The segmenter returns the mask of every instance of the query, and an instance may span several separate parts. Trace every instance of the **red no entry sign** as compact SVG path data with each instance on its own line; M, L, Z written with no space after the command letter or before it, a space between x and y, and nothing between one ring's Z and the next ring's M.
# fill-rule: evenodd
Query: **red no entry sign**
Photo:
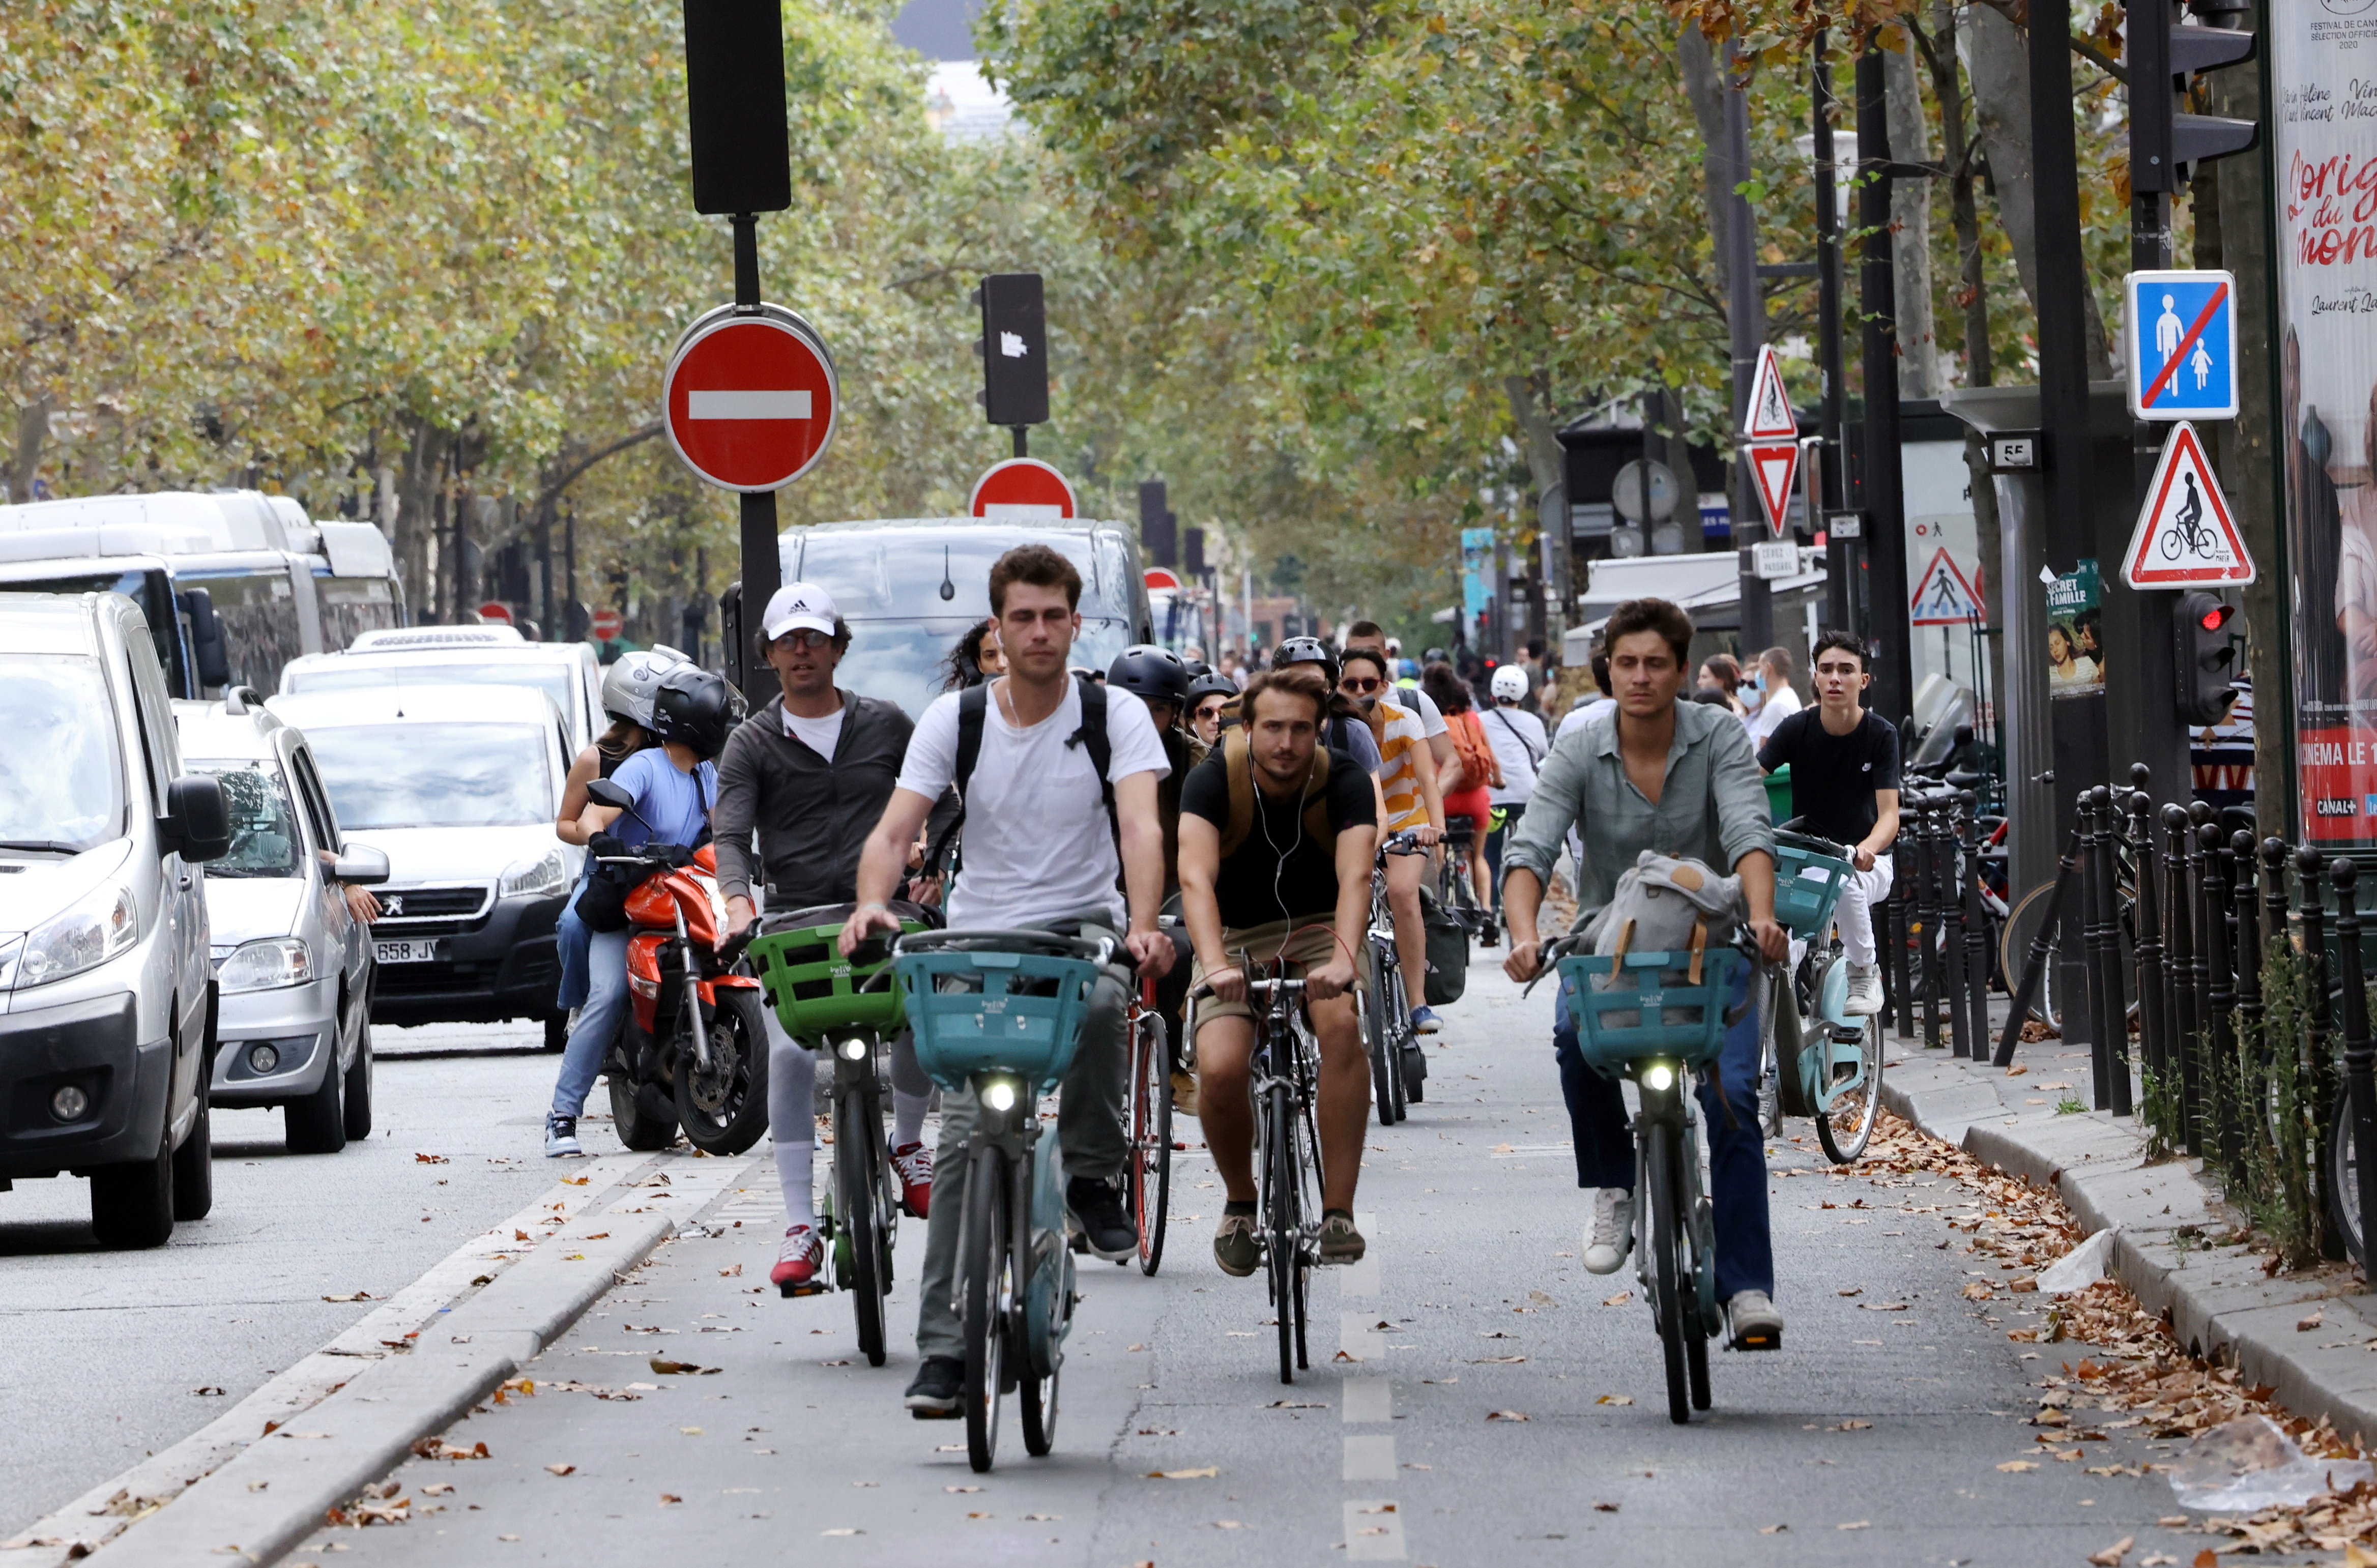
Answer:
M993 465L976 483L968 508L973 517L1046 521L1077 517L1076 498L1069 484L1055 467L1033 458L1013 458Z
M605 606L592 612L590 629L596 640L605 641L615 640L623 628L623 616L615 607Z
M669 438L682 460L699 477L721 487L744 492L773 491L796 479L818 461L831 439L838 413L838 388L832 366L820 344L785 314L739 315L720 311L703 317L685 333L669 362L666 377L666 421Z

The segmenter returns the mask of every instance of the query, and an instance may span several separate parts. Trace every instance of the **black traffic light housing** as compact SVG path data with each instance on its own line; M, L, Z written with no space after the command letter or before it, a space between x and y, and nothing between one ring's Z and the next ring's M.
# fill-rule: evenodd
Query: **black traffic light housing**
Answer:
M684 9L690 148L696 211L704 214L745 215L783 210L791 205L789 142L780 0L685 0Z
M1167 485L1162 481L1147 481L1138 485L1142 547L1149 566L1170 569L1177 565L1177 538L1175 514L1168 509Z
M2238 695L2233 683L2234 646L2228 627L2238 612L2210 592L2190 590L2181 596L2173 620L2177 662L2175 691L2180 722L2192 727L2224 723Z
M1048 379L1043 280L1036 272L985 276L974 297L982 311L983 335L976 346L984 360L985 383L983 401L988 423L1020 430L1048 419Z
M2130 0L2127 35L2131 93L2131 180L2137 193L2168 193L2182 190L2192 165L2252 150L2259 130L2254 121L2182 113L2177 105L2194 74L2240 63L2252 55L2256 41L2252 32L2179 23L2172 0ZM2200 15L2252 14L2223 0L2200 0L2192 7ZM2153 90L2156 79L2168 82L2168 91Z
M1190 579L1202 579L1206 569L1204 555L1205 534L1203 530L1192 528L1185 531L1182 535L1183 558L1182 569Z

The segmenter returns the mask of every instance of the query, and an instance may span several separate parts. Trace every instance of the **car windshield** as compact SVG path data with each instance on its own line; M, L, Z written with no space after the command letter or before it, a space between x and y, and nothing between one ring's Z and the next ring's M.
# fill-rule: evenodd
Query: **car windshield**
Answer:
M0 732L9 743L0 748L0 849L45 849L78 853L121 834L124 811L123 784L113 701L98 660L87 656L0 654Z
M1084 581L1080 608L1085 618L1129 618L1129 587L1120 580L1120 557L1107 558L1104 571L1089 533L975 525L956 527L826 529L802 534L797 579L826 588L845 617L913 616L930 608L936 619L950 616L981 618L989 616L988 578L991 566L1009 549L1026 541L1050 545L1070 560ZM945 599L940 591L945 581L951 591Z
M495 661L426 661L382 662L385 656L365 654L287 671L281 689L292 693L431 685L494 685L524 687L544 692L567 718L575 712L574 686L579 676L573 666L556 660L540 658Z
M509 825L551 821L554 812L545 733L533 725L471 723L328 725L308 724L305 732L340 830Z
M285 878L300 876L304 845L288 793L276 765L260 761L198 761L190 763L191 771L214 776L220 783L231 820L231 847L224 856L208 863L208 878Z
M926 619L852 619L852 643L837 667L836 684L844 689L897 702L914 719L945 689L949 658L961 638L977 622L964 617L936 617ZM1069 659L1075 666L1105 670L1130 641L1125 621L1085 618Z

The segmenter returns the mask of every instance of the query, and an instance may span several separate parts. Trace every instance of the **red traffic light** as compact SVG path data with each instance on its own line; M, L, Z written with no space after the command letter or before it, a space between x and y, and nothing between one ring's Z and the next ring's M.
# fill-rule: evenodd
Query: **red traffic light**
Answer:
M2234 613L2232 606L2219 604L2208 611L2202 616L2201 624L2205 631L2218 631Z

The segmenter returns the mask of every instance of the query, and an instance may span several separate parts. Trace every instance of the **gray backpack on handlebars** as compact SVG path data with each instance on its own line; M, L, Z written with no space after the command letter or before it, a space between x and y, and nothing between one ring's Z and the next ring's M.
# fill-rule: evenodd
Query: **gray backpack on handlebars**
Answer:
M1690 955L1687 961L1661 973L1664 984L1701 984L1701 958L1708 950L1730 944L1746 916L1738 877L1721 876L1698 859L1672 857L1646 849L1618 880L1610 903L1590 916L1581 933L1593 942L1593 953L1612 961L1592 977L1595 990L1639 988L1639 978L1620 978L1628 953L1665 952ZM1691 1010L1670 1009L1661 1022L1681 1025L1691 1022ZM1631 1027L1638 1019L1623 1012L1604 1015L1611 1026Z

